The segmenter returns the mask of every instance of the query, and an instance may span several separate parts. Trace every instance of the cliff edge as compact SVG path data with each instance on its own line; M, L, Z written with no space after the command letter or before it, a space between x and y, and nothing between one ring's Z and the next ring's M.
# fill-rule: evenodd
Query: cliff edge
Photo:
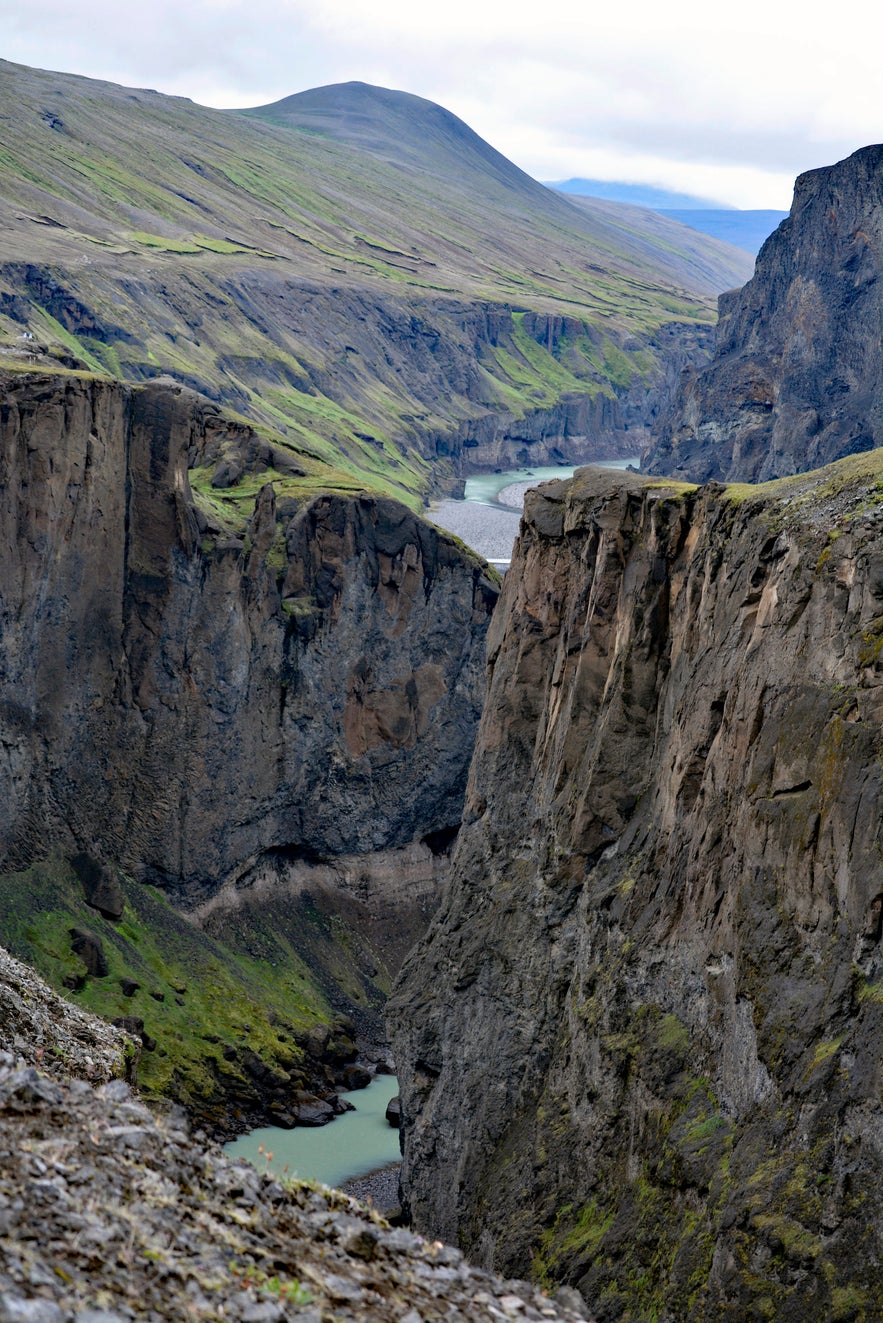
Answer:
M402 1089L405 1182L416 1227L457 1240L478 1262L578 1286L600 1320L876 1319L883 1305L881 1045L883 1038L881 689L883 625L883 460L878 452L760 488L688 487L588 470L528 495L521 537L489 635L489 687L447 899L401 978L390 1008Z
M797 178L790 215L764 244L758 256L754 276L742 289L720 296L715 355L706 367L686 370L675 397L654 428L654 440L644 464L646 471L701 482L713 479L758 482L817 467L849 454L866 451L883 443L883 355L880 332L883 294L879 277L883 252L883 146L869 146L831 167L811 171Z

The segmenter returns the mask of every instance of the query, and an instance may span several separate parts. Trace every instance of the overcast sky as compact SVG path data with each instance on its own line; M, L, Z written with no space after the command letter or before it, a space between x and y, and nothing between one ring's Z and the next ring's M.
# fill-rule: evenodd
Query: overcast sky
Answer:
M414 0L146 0L131 5L115 0L0 0L1 55L13 61L178 94L217 107L258 105L324 83L358 79L421 94L448 107L529 173L546 181L576 176L649 183L714 198L736 206L788 208L795 174L840 159L860 146L883 140L878 41L857 22L842 22L839 6L798 6L779 0L744 0L723 6L712 0L581 0L577 4L558 0L441 0L436 5Z

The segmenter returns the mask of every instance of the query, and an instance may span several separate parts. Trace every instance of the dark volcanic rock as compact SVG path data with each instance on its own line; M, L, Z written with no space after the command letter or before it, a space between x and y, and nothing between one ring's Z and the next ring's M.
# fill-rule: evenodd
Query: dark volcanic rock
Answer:
M358 1064L352 1064L344 1067L340 1073L342 1086L348 1090L353 1090L366 1088L372 1082L373 1076L367 1068Z
M134 389L106 381L36 375L4 376L0 458L2 572L0 586L0 726L10 754L0 770L0 867L26 864L55 843L100 839L104 865L73 850L90 901L111 916L120 912L116 867L189 903L225 891L226 907L277 883L296 893L347 895L356 907L397 877L402 891L382 901L398 914L402 947L418 921L410 913L435 890L445 866L422 840L459 822L466 775L484 689L484 634L497 592L483 565L401 505L385 498L321 496L278 523L272 486L261 491L246 538L214 541L199 534L206 521L189 490L187 468L228 433L214 406L165 381ZM395 967L395 932L391 924L389 964Z
M82 961L86 968L88 974L97 977L106 977L109 971L108 966L101 939L95 934L88 930L73 928L70 932L72 950Z
M870 146L830 168L811 171L798 178L790 215L760 249L754 277L743 289L720 297L716 352L709 366L686 373L672 407L659 420L645 469L699 482L714 478L755 482L814 468L846 455L883 444L883 349L880 332L883 292L879 277L883 242L883 146Z
M680 495L635 477L593 473L527 495L524 527L489 636L490 685L445 903L403 973L389 1010L402 1097L405 1184L417 1230L456 1239L479 1261L578 1287L600 1318L823 1320L883 1316L883 901L880 825L883 815L883 514L877 453L790 480L773 495L731 495L717 485Z
M397 1129L401 1127L401 1099L398 1095L388 1102L385 1114L385 1118L390 1126Z
M124 893L118 874L114 870L85 854L78 854L72 858L71 864L82 884L86 902L108 919L116 919L122 917L124 906Z

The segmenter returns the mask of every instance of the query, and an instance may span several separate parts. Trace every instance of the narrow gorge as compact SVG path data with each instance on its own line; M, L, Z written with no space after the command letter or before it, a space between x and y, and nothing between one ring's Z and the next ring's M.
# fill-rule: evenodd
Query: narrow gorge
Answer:
M0 912L6 944L102 1012L140 1025L145 1044L142 1079L226 1126L247 1114L290 1116L305 1073L345 1064L354 1025L336 1030L342 1049L326 1061L330 1020L355 1016L364 1036L382 1038L381 1008L392 978L435 905L457 827L484 685L483 641L498 585L482 562L393 500L368 494L277 505L272 484L254 477L255 513L242 527L218 522L214 505L191 490L187 471L235 453L268 452L260 437L171 380L134 388L71 374L5 373L0 407L3 561L0 618L0 701L3 715L0 772Z

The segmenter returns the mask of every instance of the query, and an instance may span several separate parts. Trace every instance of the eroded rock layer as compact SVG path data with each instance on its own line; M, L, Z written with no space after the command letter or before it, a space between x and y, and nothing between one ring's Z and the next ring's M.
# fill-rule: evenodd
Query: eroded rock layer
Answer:
M881 346L881 287L879 277L883 247L883 146L869 146L832 167L808 172L797 179L791 213L760 249L754 277L740 290L720 296L716 351L709 365L685 372L677 395L658 423L646 470L701 482L711 478L755 482L815 468L849 454L866 451L883 443L883 350Z
M404 972L391 1008L402 1089L406 1185L417 1228L455 1239L478 1261L577 1286L602 1320L871 1319L883 1308L881 1043L883 1039L880 644L883 632L883 513L878 498L879 454L741 496L717 486L679 489L590 470L529 495L522 532L489 637L490 683L447 900Z

